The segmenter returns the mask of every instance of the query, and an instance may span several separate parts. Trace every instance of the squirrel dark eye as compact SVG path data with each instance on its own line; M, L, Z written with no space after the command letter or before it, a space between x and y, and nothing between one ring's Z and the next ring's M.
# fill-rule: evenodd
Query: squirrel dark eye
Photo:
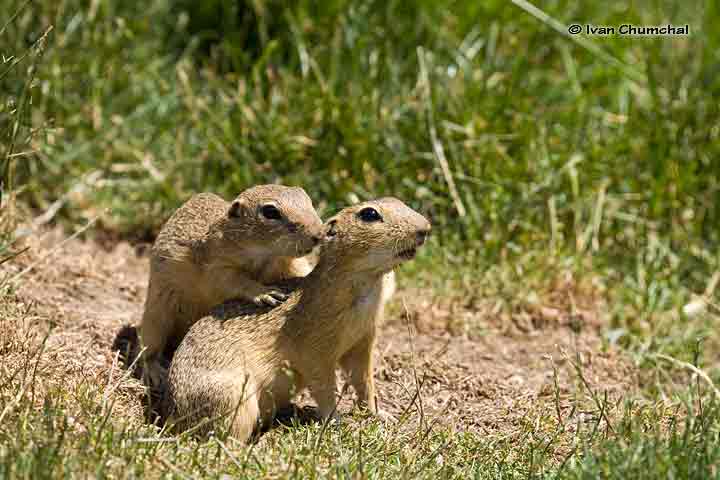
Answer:
M375 209L370 207L366 207L359 212L358 216L362 221L367 222L373 222L382 221L382 217Z
M265 218L273 220L279 220L283 218L278 208L272 205L265 205L261 207L261 213Z

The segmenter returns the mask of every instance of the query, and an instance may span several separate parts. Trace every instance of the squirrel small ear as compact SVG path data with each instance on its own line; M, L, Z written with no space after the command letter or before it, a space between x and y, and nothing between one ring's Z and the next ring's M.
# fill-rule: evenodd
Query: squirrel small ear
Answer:
M239 199L235 199L232 203L228 211L228 217L233 218L237 218L242 216L243 204L243 202Z
M326 237L331 238L336 236L337 234L336 225L337 227L337 220L334 219L327 222L327 225L325 233Z

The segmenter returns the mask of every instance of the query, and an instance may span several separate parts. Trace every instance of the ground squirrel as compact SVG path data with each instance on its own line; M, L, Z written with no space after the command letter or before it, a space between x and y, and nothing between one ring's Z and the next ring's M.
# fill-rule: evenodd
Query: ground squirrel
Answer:
M277 305L287 298L281 290L266 286L286 278L306 276L312 269L310 257L305 258L321 240L324 226L303 188L277 185L261 185L247 189L230 203L211 193L197 194L180 207L161 229L151 251L150 274L146 304L139 331L151 380L156 383L162 380L155 377L164 371L159 358L165 349L173 350L194 322L209 312L212 307L230 299L242 299L258 304Z
M417 248L424 243L431 226L424 217L395 198L383 198L348 207L328 220L317 266L307 277L298 280L295 289L283 304L269 311L239 302L228 302L215 308L192 327L176 351L169 373L169 394L166 401L171 420L182 429L200 425L196 430L208 432L213 422L203 423L202 419L220 419L237 439L247 440L257 426L267 425L277 410L287 408L295 393L307 386L318 405L318 415L324 419L334 414L337 400L335 368L338 364L345 370L358 398L359 405L377 414L373 373L372 350L375 342L377 312L387 299L387 275L394 267L415 256Z

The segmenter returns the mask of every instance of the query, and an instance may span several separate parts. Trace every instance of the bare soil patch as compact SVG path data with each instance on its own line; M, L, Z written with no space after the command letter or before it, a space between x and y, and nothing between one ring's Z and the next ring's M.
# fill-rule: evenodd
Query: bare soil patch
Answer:
M380 407L399 418L403 413L427 426L435 423L461 431L469 431L500 438L519 436L532 423L535 431L567 425L568 435L582 424L607 417L610 422L622 399L638 385L638 374L627 357L620 351L604 346L599 333L601 315L592 308L602 309L602 303L584 305L582 313L589 321L579 330L571 317L579 315L577 308L551 307L516 313L519 317L510 322L487 315L474 321L485 327L474 333L457 333L446 320L479 315L475 306L454 306L452 316L445 307L437 307L446 299L433 299L432 293L401 289L396 295L396 305L381 331L376 352L376 375ZM122 326L139 322L145 295L148 261L131 245L122 241L107 249L93 242L74 241L66 244L47 259L40 261L62 238L59 232L51 231L28 240L29 251L1 267L11 275L39 261L18 285L17 296L33 308L36 325L51 329L47 345L61 382L108 382L123 375L111 346ZM121 396L113 414L139 421L143 420L140 383L128 377L116 387ZM352 403L349 394L341 402L341 411L347 411ZM527 323L527 319L544 313L546 320ZM604 411L597 406L598 397L609 406Z

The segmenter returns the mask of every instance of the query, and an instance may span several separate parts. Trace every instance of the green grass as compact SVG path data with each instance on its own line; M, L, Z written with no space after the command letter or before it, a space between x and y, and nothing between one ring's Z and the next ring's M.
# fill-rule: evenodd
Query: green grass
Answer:
M210 187L228 195L259 181L301 182L320 204L342 205L352 194L362 198L393 192L429 213L447 237L482 242L491 257L506 249L549 241L551 215L548 202L553 201L559 245L583 245L582 237L602 191L605 195L598 244L611 254L640 242L654 229L678 245L689 237L717 241L716 141L713 126L719 110L713 96L720 87L712 72L715 48L711 6L675 13L660 2L638 2L636 8L572 6L570 2L546 2L546 11L564 21L616 22L622 20L651 23L672 16L674 22L691 22L698 32L687 40L600 38L593 43L642 72L647 80L638 83L507 2L487 2L485 8L459 2L419 2L416 9L404 9L399 2L322 3L317 12L301 1L293 9L273 11L288 25L254 57L231 58L236 70L218 72L191 40L180 54L166 38L182 37L190 27L166 0L149 8L109 3L90 10L72 2L33 2L4 34L8 46L21 48L51 24L53 44L39 74L34 101L38 127L46 126L34 160L25 163L25 178L34 191L29 197L40 206L61 195L94 170L101 176L65 215L87 214L82 201L114 207L112 225L125 230L156 229L168 211L192 193ZM429 126L433 124L452 171L466 217L460 220L433 150ZM233 57L226 37L214 56ZM422 55L427 75L419 68Z
M623 432L618 438L595 445L593 449L569 461L569 465L559 473L559 478L575 479L590 478L685 478L692 479L717 478L717 463L720 456L720 449L717 440L718 432L718 404L715 398L707 404L692 404L698 400L690 396L687 400L688 414L682 418L674 417L670 420L669 431L662 431L655 422L663 419L653 418L652 410L647 417L638 419L649 412L644 412L626 417L619 427Z
M509 1L329 1L255 2L162 0L151 2L0 1L7 18L0 19L0 194L0 261L14 252L11 237L16 217L14 199L40 213L60 207L53 219L70 226L99 216L103 229L133 238L150 238L175 207L197 191L210 190L229 196L255 183L278 182L303 185L324 215L354 200L394 194L430 217L434 226L432 245L406 272L413 281L443 294L498 299L508 313L545 297L555 276L569 270L608 300L608 342L621 342L645 370L648 396L685 394L686 402L672 429L657 429L654 421L668 416L659 406L629 411L615 435L605 438L589 430L564 464L544 453L541 440L519 447L437 432L410 450L404 437L388 438L373 424L358 433L344 427L327 433L315 452L318 425L272 434L265 445L242 459L230 458L218 443L137 442L137 437L157 438L150 427L118 425L98 416L100 389L87 384L71 403L63 389L48 395L41 409L12 399L22 387L3 383L1 409L14 404L0 434L0 473L39 478L64 473L121 476L166 471L154 458L164 458L181 472L218 477L222 472L305 477L326 473L344 477L363 470L368 476L435 475L488 478L536 475L585 478L633 476L695 478L717 475L718 406L701 392L667 384L669 366L657 358L658 353L696 364L718 380L720 352L713 274L720 269L720 146L719 7L712 1L647 0L602 2L553 0L534 3L560 23L691 24L689 38L588 37L579 44ZM682 308L698 297L707 302L705 313L685 315ZM5 291L6 318L20 315ZM64 424L71 416L87 423L79 432ZM440 446L445 463L424 463ZM694 355L698 337L702 339L703 356Z

